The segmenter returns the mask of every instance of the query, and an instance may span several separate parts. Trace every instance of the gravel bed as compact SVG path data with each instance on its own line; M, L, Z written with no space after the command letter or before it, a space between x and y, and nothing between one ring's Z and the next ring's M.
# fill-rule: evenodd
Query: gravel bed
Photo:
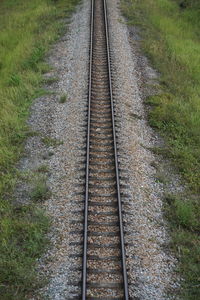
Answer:
M114 289L113 290L111 289L97 288L99 289L93 289L91 294L88 294L88 296L93 297L102 297L102 299L105 299L105 297L108 297L109 300L109 296L110 298L112 294L112 297L117 297L115 298L123 297L123 294L119 295L119 291Z
M98 220L99 224L101 221L102 223L105 222L112 222L116 221L116 222L118 221L118 217L115 215L111 216L107 217L109 216L98 216ZM90 221L92 221L96 222L97 218L97 216L95 215L91 216L93 215L90 215Z
M108 243L112 244L117 243L119 241L119 237L117 236L108 236L110 237L103 236L99 236L98 239L101 242L99 243L110 244ZM95 237L89 236L88 238L88 242L91 243L97 243L95 242L96 238Z
M138 34L133 31L130 37L129 32L119 8L120 4L119 0L115 1L107 0L108 7L112 66L113 88L116 118L118 122L118 130L117 130L119 154L120 168L129 172L125 172L125 179L120 181L127 186L121 190L128 195L128 199L122 197L123 203L125 227L125 240L128 244L126 248L128 272L129 289L131 299L154 300L174 299L167 293L174 294L179 286L177 276L175 272L177 261L165 246L169 241L169 237L167 231L167 225L163 217L163 205L162 201L163 191L163 185L155 180L156 169L152 165L157 159L149 149L163 143L155 134L147 124L145 109L143 102L141 88L143 82L155 84L158 75L148 64L147 60L137 56L132 45L132 40L138 40ZM147 78L143 77L138 66L141 64ZM150 92L146 90L146 95Z
M114 248L97 248L95 249L91 248L93 249L88 249L88 254L95 255L99 256L100 257L116 255L120 256L120 250L117 249L117 250ZM103 238L102 240L101 238L102 242L103 244L104 242ZM119 239L117 240L116 238L116 241L119 241Z
M104 272L106 273L94 274L89 274L88 277L89 281L100 282L105 282L107 281L111 283L111 282L115 283L119 282L118 283L122 282L122 277L120 273L120 275L116 274L112 274L111 272L111 274Z
M99 211L104 212L108 212L113 211L114 214L116 212L116 208L114 208L110 206L102 207L103 206L94 205L96 206L90 206L89 211L94 212L96 212L97 208L97 206L98 206L98 212L101 212ZM100 202L99 200L98 202Z
M112 261L106 261L106 263L102 262L104 261L100 261L94 260L95 261L89 260L88 263L88 268L92 268L97 269L97 270L102 268L103 269L107 268L108 267L110 269L117 270L121 270L121 264L120 266L119 261L115 261L111 260Z

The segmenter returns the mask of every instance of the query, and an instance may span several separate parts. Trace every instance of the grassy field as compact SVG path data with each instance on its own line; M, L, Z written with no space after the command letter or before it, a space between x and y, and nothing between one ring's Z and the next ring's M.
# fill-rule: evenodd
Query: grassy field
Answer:
M173 0L122 0L122 9L127 19L128 24L132 25L136 25L141 28L142 44L144 52L149 58L151 62L161 74L160 81L162 92L158 95L153 96L146 99L147 104L152 106L148 117L150 124L157 129L164 138L166 142L165 149L159 149L163 154L172 160L173 164L181 175L187 187L186 195L166 196L166 213L171 225L172 233L172 241L171 245L180 261L180 266L179 270L184 277L185 281L182 286L181 294L183 299L191 300L200 299L200 241L199 237L200 227L200 120L200 38L199 34L200 22L200 2L197 0Z
M25 295L29 294L35 288L41 284L36 279L36 275L34 269L35 260L40 256L47 242L44 237L49 225L48 219L44 216L42 212L33 205L18 207L14 206L12 192L19 174L15 168L16 163L23 152L23 143L26 137L31 134L25 123L29 113L29 108L33 99L44 92L41 88L42 78L42 74L48 70L48 66L44 62L44 56L53 42L58 38L61 33L63 22L63 18L69 17L75 6L79 0L36 0L32 1L22 0L0 0L0 108L0 216L0 299L26 299Z

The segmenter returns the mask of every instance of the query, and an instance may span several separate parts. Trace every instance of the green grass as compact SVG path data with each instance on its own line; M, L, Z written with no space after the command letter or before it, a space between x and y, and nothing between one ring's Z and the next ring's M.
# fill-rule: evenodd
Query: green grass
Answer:
M40 202L46 200L50 197L51 193L47 184L47 180L46 176L36 176L36 177L32 191L30 193L30 197L32 201L36 202ZM42 170L44 173L43 169ZM46 173L46 168L45 171Z
M36 171L40 173L48 173L49 171L48 165L44 164L40 166L39 166Z
M179 262L178 270L185 280L182 283L180 294L182 299L190 300L199 299L200 293L199 287L200 281L200 238L199 240L200 224L199 220L200 212L199 199L196 197L190 195L182 197L179 195L176 196L168 195L166 197L166 203L165 212L166 216L169 221L171 228L171 234L172 236L170 245L177 257L180 263Z
M50 147L55 147L63 144L63 141L57 140L59 139L54 139L49 137L46 137L42 138L42 141L45 145L49 147L52 146Z
M127 5L123 5L130 24L139 24L143 26L144 41L143 45L146 52L156 67L161 73L161 80L163 93L146 100L155 107L150 112L150 121L151 125L157 128L163 133L167 140L170 156L175 162L181 173L190 185L196 192L200 192L200 110L200 103L199 99L200 91L200 42L199 33L200 19L193 9L182 10L174 1L166 0L148 1L144 0L142 1L130 0L129 10L126 10Z
M141 30L142 42L143 49L145 53L161 75L160 79L161 93L146 99L146 103L151 106L149 117L150 124L158 130L165 140L165 149L158 149L156 150L171 159L174 165L181 175L187 187L187 195L179 196L171 201L167 201L166 214L170 221L172 232L172 246L180 261L180 265L179 270L185 279L181 291L183 299L200 299L200 254L199 250L200 242L199 236L200 228L200 211L199 207L200 181L200 72L200 38L199 34L200 22L200 2L196 0L185 0L181 1L165 0L122 0L122 9L127 19L128 24L133 25L140 26ZM183 8L181 3L184 3Z
M47 78L46 78L43 80L45 84L51 85L52 84L58 81L58 78L56 77L49 77Z
M0 250L0 299L4 300L11 299L25 299L24 295L28 294L33 289L41 287L41 283L37 278L36 270L34 269L35 261L42 253L47 243L47 239L45 238L45 234L49 226L49 222L47 218L45 218L42 212L33 206L28 206L14 207L8 202L4 202L4 207L1 207L1 213L2 217L1 222L1 233L0 237L1 241Z
M67 100L67 96L68 95L64 94L60 96L59 102L61 103L65 103Z
M49 70L49 66L43 60L50 46L59 36L62 32L63 24L63 18L69 17L75 6L80 1L76 0L36 0L32 1L20 0L1 0L0 5L0 106L0 211L1 216L0 221L0 299L25 299L27 294L31 293L38 285L34 269L35 261L41 254L46 244L44 235L48 227L48 221L44 215L34 206L24 206L17 208L12 203L12 192L14 188L18 177L18 173L15 168L15 164L23 153L23 145L25 138L31 134L25 123L29 113L29 108L33 99L45 93L41 86L44 81L41 75ZM43 189L36 187L36 191L40 190L40 194L44 196Z

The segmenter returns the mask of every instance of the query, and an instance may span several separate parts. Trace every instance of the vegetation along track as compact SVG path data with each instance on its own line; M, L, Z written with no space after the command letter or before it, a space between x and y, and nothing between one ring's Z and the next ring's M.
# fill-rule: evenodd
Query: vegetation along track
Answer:
M115 125L112 92L109 49L109 38L106 7L106 0L92 0L91 15L91 29L89 83L88 114L86 172L84 235L82 287L82 300L89 299L128 299L128 289L125 259L124 241L119 181Z

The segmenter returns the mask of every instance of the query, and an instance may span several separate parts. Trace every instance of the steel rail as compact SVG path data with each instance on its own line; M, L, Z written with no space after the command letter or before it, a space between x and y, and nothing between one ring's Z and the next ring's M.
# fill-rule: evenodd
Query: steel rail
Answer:
M116 182L117 192L118 207L119 217L119 221L121 246L122 266L123 273L124 289L124 299L127 300L129 299L128 287L128 283L126 267L125 249L124 244L123 220L122 215L121 195L120 191L119 174L119 168L117 152L117 143L116 138L115 123L114 108L113 99L112 84L111 73L110 56L109 35L108 25L107 10L106 0L104 0L104 13L105 23L106 35L107 55L107 61L108 67L109 83L110 95L111 109L112 117L113 137L114 148L115 162Z
M90 50L89 56L90 54L89 67L89 74L88 105L88 119L87 134L87 138L86 159L86 172L85 193L85 198L84 219L84 234L83 255L83 260L82 281L82 300L86 300L87 288L87 250L88 230L87 232L88 224L88 210L89 188L89 162L90 156L89 158L90 142L90 123L91 107L91 103L92 71L92 67L93 45L93 39L94 17L94 0L91 0L91 7L90 34Z
M124 243L123 221L122 214L121 195L120 191L119 174L119 167L117 155L117 146L115 126L114 106L113 99L111 73L110 57L109 34L108 26L107 9L106 0L103 0L104 14L105 28L106 38L107 62L108 70L109 86L111 109L112 124L113 140L114 152L115 162L116 184L117 193L118 209L119 223L120 233L121 255L121 262L122 266L123 278L124 300L129 300L128 287L128 282L126 268L125 250ZM82 300L87 300L87 252L88 230L87 232L88 224L88 211L89 189L89 176L90 144L90 130L91 102L92 80L92 67L93 45L94 19L94 0L91 0L91 17L90 24L91 28L90 35L90 49L89 72L89 77L88 104L88 114L87 137L86 160L86 171L85 194L84 222L84 233L83 256L82 284Z

